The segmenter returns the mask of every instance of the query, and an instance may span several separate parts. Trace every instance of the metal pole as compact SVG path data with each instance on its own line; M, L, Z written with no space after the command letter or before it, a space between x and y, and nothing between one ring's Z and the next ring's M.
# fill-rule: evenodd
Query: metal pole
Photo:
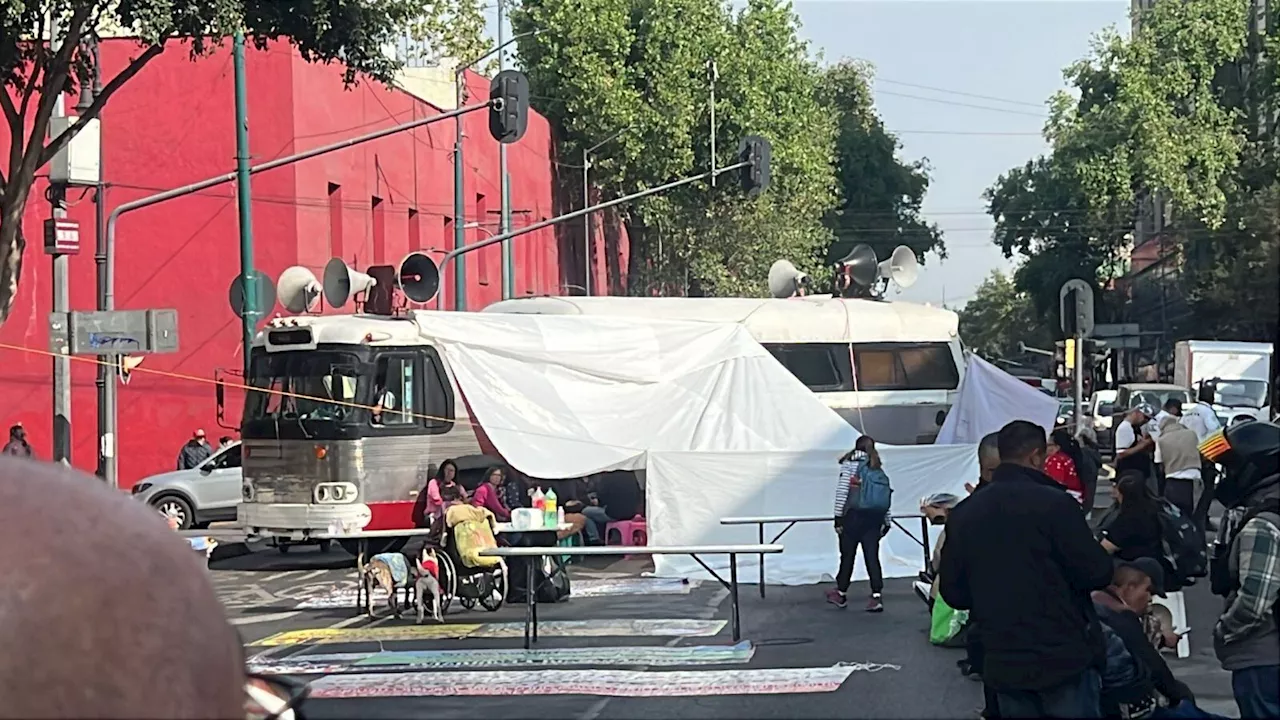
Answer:
M457 248L445 254L439 264L442 268L448 262L458 260L461 256L507 240L603 210L707 179L713 174L705 172L700 174L601 203L546 220L515 230L488 238L462 248ZM718 175L748 166L750 162L740 162L717 170Z
M591 295L593 269L591 261L592 251L592 220L589 214L583 216L584 228L584 289L587 296ZM589 172L590 164L589 149L583 149L583 173L582 177L583 189L583 209L589 207Z
M99 121L99 135L98 158L99 172L94 194L95 210L95 248L103 248L106 219L106 185L103 176L105 166L102 139L102 129L105 124L100 116ZM98 437L103 437L107 427L105 398L108 380L114 384L115 378L109 363L109 356L97 356L96 377L95 382L97 398L96 406ZM93 75L90 91L86 93L83 88L78 108L81 115L91 105L93 100L102 90L102 81L100 69L100 48L96 40L91 40ZM102 291L106 258L95 252L95 266L97 289L95 304L96 309L103 310ZM97 474L105 479L106 467L103 443L99 442L97 450Z
M460 116L455 119L454 170L454 252L459 252L458 259L454 266L454 311L466 311L466 277L465 260L460 253L465 247L465 227L466 223L465 212L463 143L464 137L462 120ZM455 76L456 106L460 107L464 101L463 79L465 75L463 66Z
M716 179L716 113L715 86L718 76L716 63L714 59L708 61L710 94L710 169L712 174L709 180L711 187L715 187Z
M260 314L257 304L256 281L254 273L254 248L253 244L250 169L250 153L247 106L247 87L244 33L235 34L233 46L236 137L236 177L239 230L239 242L243 300L241 316L243 357L243 368L247 379L250 369L250 354L257 321Z
M97 249L97 257L102 258L102 270L99 275L100 309L107 311L114 310L114 290L116 247L116 228L120 217L124 214L195 193L236 180L239 172L232 172L121 204L112 210L106 223L106 230ZM450 119L454 117L488 107L489 102L459 108L439 115L416 119L410 122L333 143L250 167L248 173L252 175L281 167L339 150L345 149L411 129ZM104 465L104 479L110 487L119 487L115 454L117 417L116 406L116 382L105 382L101 401L104 407L105 425L100 430L100 445L106 461Z
M466 245L464 226L467 224L465 216L464 170L463 149L464 132L460 115L455 123L455 141L453 154L454 170L454 255L457 259L454 269L454 310L466 311L466 274L464 252ZM461 107L465 99L465 71L472 66L501 51L507 46L523 38L536 34L536 30L518 34L502 42L482 55L458 66L455 71L456 106ZM440 268L443 273L444 266L442 261Z
M69 464L71 453L71 361L69 356L58 355L53 358L52 437L52 461ZM69 256L56 252L51 256L52 272L52 308L55 313L68 313L70 309L69 280ZM66 184L50 184L48 198L51 205L51 217L56 221L67 217L65 202ZM57 16L50 13L50 54L56 54L61 46L60 30ZM57 93L52 118L59 119L65 117L63 93Z
M501 210L499 232L504 233L511 229L510 180L508 170L507 144L499 143L499 170ZM501 244L502 279L502 299L506 300L515 297L515 267L513 247L509 241ZM503 0L497 0L497 31L498 47L505 45L505 13ZM499 52L499 70L506 70L506 52ZM479 218L482 223L485 218Z
M1078 431L1082 427L1083 409L1083 397L1084 359L1085 355L1084 348L1084 336L1078 332L1075 337L1075 346L1074 406L1074 426L1073 433Z

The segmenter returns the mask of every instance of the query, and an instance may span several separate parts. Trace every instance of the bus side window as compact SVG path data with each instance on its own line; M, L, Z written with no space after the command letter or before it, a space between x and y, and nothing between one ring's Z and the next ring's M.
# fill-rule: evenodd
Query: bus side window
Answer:
M375 409L372 419L373 424L384 426L402 426L415 423L420 413L418 405L415 363L412 355L383 357L379 359L375 375Z
M858 390L953 390L958 387L959 377L950 348L946 343L886 343L854 345Z

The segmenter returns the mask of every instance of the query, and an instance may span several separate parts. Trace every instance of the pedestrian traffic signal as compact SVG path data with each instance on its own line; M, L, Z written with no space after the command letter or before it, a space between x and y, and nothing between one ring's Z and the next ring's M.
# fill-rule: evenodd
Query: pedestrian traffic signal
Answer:
M528 125L529 93L529 85L527 77L518 70L503 70L492 80L490 93L489 128L492 137L501 143L508 144L519 141L525 133Z
M742 186L748 198L755 198L767 188L770 180L770 170L771 148L769 141L760 136L750 135L743 138L739 146L738 159L740 163L748 163L740 170Z

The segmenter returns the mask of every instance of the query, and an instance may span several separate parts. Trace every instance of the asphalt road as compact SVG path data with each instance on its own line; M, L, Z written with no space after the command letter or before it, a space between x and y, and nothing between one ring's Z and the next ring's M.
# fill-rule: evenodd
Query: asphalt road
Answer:
M823 602L822 587L769 587L767 599L760 599L754 586L742 586L743 637L755 643L755 655L742 665L666 667L608 665L615 671L690 671L698 676L730 669L806 668L827 669L840 663L874 663L886 666L874 672L855 668L834 692L669 697L612 697L597 695L539 695L533 684L513 695L340 699L311 699L304 708L309 718L497 717L624 718L848 718L974 718L981 705L981 686L962 677L955 667L964 652L937 648L927 643L928 615L906 580L888 580L883 614L867 614L858 607L866 585L854 585L849 609L839 610ZM334 601L335 588L355 588L351 557L339 551L323 555L309 548L298 548L286 556L267 550L215 562L210 573L230 619L240 630L251 654L264 653L275 660L303 655L392 651L512 649L521 647L521 638L408 639L309 645L260 646L255 644L281 632L330 628L339 635L367 628L415 628L412 618L367 620L351 606L316 607ZM631 594L576 598L561 604L540 606L540 620L615 621L640 619L729 620L728 592L708 581L690 589L687 594ZM1193 656L1184 660L1170 659L1175 672L1191 686L1205 710L1236 717L1229 676L1219 669L1208 638L1219 602L1200 585L1186 590ZM542 637L540 648L594 648L620 654L630 647L731 646L727 624L715 637ZM623 560L612 565L574 566L579 589L625 575L636 577L648 564ZM446 617L447 624L522 622L523 607L505 607L496 612L466 611L455 604ZM496 668L458 667L432 670L425 682L438 685L467 677L469 672L492 673Z

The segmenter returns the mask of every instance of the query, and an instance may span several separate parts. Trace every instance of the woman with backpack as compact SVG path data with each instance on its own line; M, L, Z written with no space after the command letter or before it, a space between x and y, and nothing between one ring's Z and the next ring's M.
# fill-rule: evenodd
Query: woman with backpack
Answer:
M882 468L881 459L870 436L862 435L857 439L854 449L840 458L840 471L836 492L834 522L839 541L840 563L836 579L836 587L826 593L827 601L841 608L847 607L847 593L851 580L858 547L861 546L872 592L866 606L867 612L882 612L883 575L879 555L879 545L891 503L891 489L888 477Z

